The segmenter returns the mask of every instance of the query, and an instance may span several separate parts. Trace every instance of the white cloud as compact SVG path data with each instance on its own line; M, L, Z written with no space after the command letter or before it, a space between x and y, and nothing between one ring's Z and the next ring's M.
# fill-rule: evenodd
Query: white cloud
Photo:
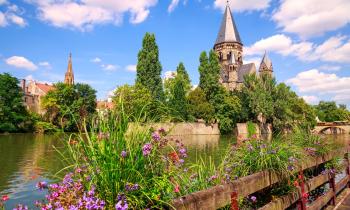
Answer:
M314 105L319 104L317 103L321 100L316 96L312 95L305 95L301 97L308 103Z
M255 10L263 10L269 7L270 1L272 0L233 0L229 2L229 3L231 10L240 12L244 11ZM215 0L214 3L214 7L216 8L225 9L225 8L227 4L227 0Z
M5 0L0 0L0 5L7 3L7 1Z
M25 80L29 81L33 81L34 79L33 75L29 75L25 77Z
M45 61L41 62L40 61L38 65L44 67L48 69L51 69L52 68L49 62Z
M132 72L136 72L137 68L137 66L135 65L127 65L126 68L126 70Z
M319 70L330 71L339 71L341 68L341 66L329 65L323 65L319 67Z
M5 14L0 11L0 27L3 27L7 25L7 21L5 15Z
M244 60L244 64L253 63L255 64L256 68L259 68L262 58L262 54L261 57L244 57L243 62Z
M314 61L318 60L330 62L346 63L350 63L350 39L345 36L335 36L331 37L322 43L318 45L311 42L301 41L303 42L295 42L289 37L283 34L278 34L273 36L261 39L252 45L244 48L245 55L257 55L261 54L266 50L275 52L284 56L291 55L295 56L304 61Z
M7 18L13 23L20 26L21 27L25 27L27 24L25 20L21 17L15 14L10 14L6 16L8 17Z
M278 26L282 28L286 32L295 33L303 37L309 37L317 35L321 35L328 31L333 31L342 27L349 23L350 23L350 0L335 0L331 1L327 0L282 0L280 6L273 15L272 19L277 22Z
M66 1L56 0L49 1L43 0L32 0L32 2L38 6L40 19L49 23L57 27L64 27L75 28L83 31L92 29L96 24L103 24L112 23L117 25L122 23L124 13L129 13L130 17L129 21L134 24L143 22L148 16L150 11L149 8L157 4L157 0L136 0L132 1L118 0L64 0Z
M172 0L169 6L168 7L168 11L170 14L173 10L174 12L174 9L178 6L179 2L179 0Z
M6 59L5 61L8 65L13 66L17 68L20 68L29 70L33 71L37 69L37 66L32 62L26 58L21 56L13 56L11 57Z
M21 17L18 15L22 15L24 13L17 5L13 4L8 6L6 12L4 13L0 11L0 27L3 27L9 25L9 22L11 22L21 27L25 27L27 24L25 20ZM0 6L2 3L6 3L6 1L2 1L0 0Z
M295 77L287 80L286 83L290 84L295 86L300 93L312 93L312 95L318 94L319 95L323 95L327 94L332 95L331 100L336 100L339 104L345 102L350 103L350 77L340 77L333 73L331 74L321 72L317 69L313 69L298 73Z
M98 57L95 58L90 61L94 63L99 63L103 61Z
M112 72L117 70L119 67L115 65L109 64L102 64L101 67L106 71Z

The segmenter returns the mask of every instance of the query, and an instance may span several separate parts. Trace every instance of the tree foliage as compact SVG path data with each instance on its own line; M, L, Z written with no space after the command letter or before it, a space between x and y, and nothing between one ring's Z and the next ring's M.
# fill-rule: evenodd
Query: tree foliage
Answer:
M153 100L150 91L146 87L139 85L129 86L131 85L125 85L118 87L114 94L113 100L115 107L116 112L122 112L122 111L132 119L138 119L150 117L149 115L151 106Z
M214 106L209 103L203 90L199 87L197 87L197 88L190 92L188 96L189 107L189 112L190 116L192 116L197 119L202 119L206 121L207 123L211 122L214 118L215 112Z
M306 103L302 98L299 98L295 92L291 91L289 87L283 83L277 85L275 79L266 75L267 76L257 76L256 74L246 75L242 91L239 95L242 102L243 111L241 117L242 122L250 120L261 123L272 123L274 130L278 132L280 131L291 130L294 126L298 125L306 129L312 128L315 124L315 115L311 106Z
M155 100L163 101L164 97L163 87L162 83L161 74L162 69L161 64L159 60L159 51L154 34L146 33L143 40L142 47L138 54L137 73L136 83L145 87L150 91L152 95Z
M42 101L42 107L46 109L45 118L53 124L58 126L62 128L66 131L76 131L77 129L81 129L84 120L88 119L94 115L96 107L96 91L86 84L67 85L63 83L58 83L54 85L55 89L51 91L49 91Z
M342 105L337 106L337 104L333 101L325 102L327 101L320 101L318 105L314 106L316 113L320 121L326 122L343 121L350 120L350 113L348 109L347 111L346 105Z
M32 124L30 116L25 107L23 103L23 93L22 89L18 85L19 82L17 78L13 77L9 73L0 74L0 132L19 132L28 131L32 128Z

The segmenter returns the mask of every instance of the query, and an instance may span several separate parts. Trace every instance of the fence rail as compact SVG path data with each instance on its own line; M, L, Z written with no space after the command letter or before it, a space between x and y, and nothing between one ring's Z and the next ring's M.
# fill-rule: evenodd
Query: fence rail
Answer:
M285 209L297 203L300 210L313 209L320 209L330 202L334 206L336 196L344 187L350 187L350 168L348 156L350 150L349 148L345 148L330 153L321 157L312 157L305 160L301 165L299 171L299 186L296 191L273 200L259 209L264 210L274 210ZM245 197L268 187L281 181L278 175L275 173L267 171L262 171L239 179L227 184L215 186L211 188L190 194L173 200L172 205L175 209L183 210L188 209L204 209L208 210L221 208L226 206L231 203L231 209L238 210L238 197ZM335 183L335 177L328 174L321 174L311 179L304 182L303 172L307 169L317 166L330 160L339 155L339 154L346 155L345 163L347 176L346 176L337 183ZM320 197L310 205L306 207L306 199L305 194L328 182L330 184L331 188L326 194Z

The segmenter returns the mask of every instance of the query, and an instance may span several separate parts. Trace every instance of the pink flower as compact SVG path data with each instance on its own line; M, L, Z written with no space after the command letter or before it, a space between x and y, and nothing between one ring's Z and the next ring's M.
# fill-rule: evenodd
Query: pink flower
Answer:
M175 193L179 193L180 191L180 186L178 185L176 185L174 191Z
M7 195L3 195L2 197L2 201L6 201L9 200L9 196Z

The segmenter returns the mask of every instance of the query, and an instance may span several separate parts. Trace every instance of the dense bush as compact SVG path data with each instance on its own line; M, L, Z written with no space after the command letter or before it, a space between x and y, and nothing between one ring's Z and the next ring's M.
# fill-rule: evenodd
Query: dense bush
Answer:
M9 73L0 74L0 132L25 132L32 131L33 127L33 122L30 115L26 109L24 105L23 96L23 90L18 86L19 82L17 78L13 77Z

